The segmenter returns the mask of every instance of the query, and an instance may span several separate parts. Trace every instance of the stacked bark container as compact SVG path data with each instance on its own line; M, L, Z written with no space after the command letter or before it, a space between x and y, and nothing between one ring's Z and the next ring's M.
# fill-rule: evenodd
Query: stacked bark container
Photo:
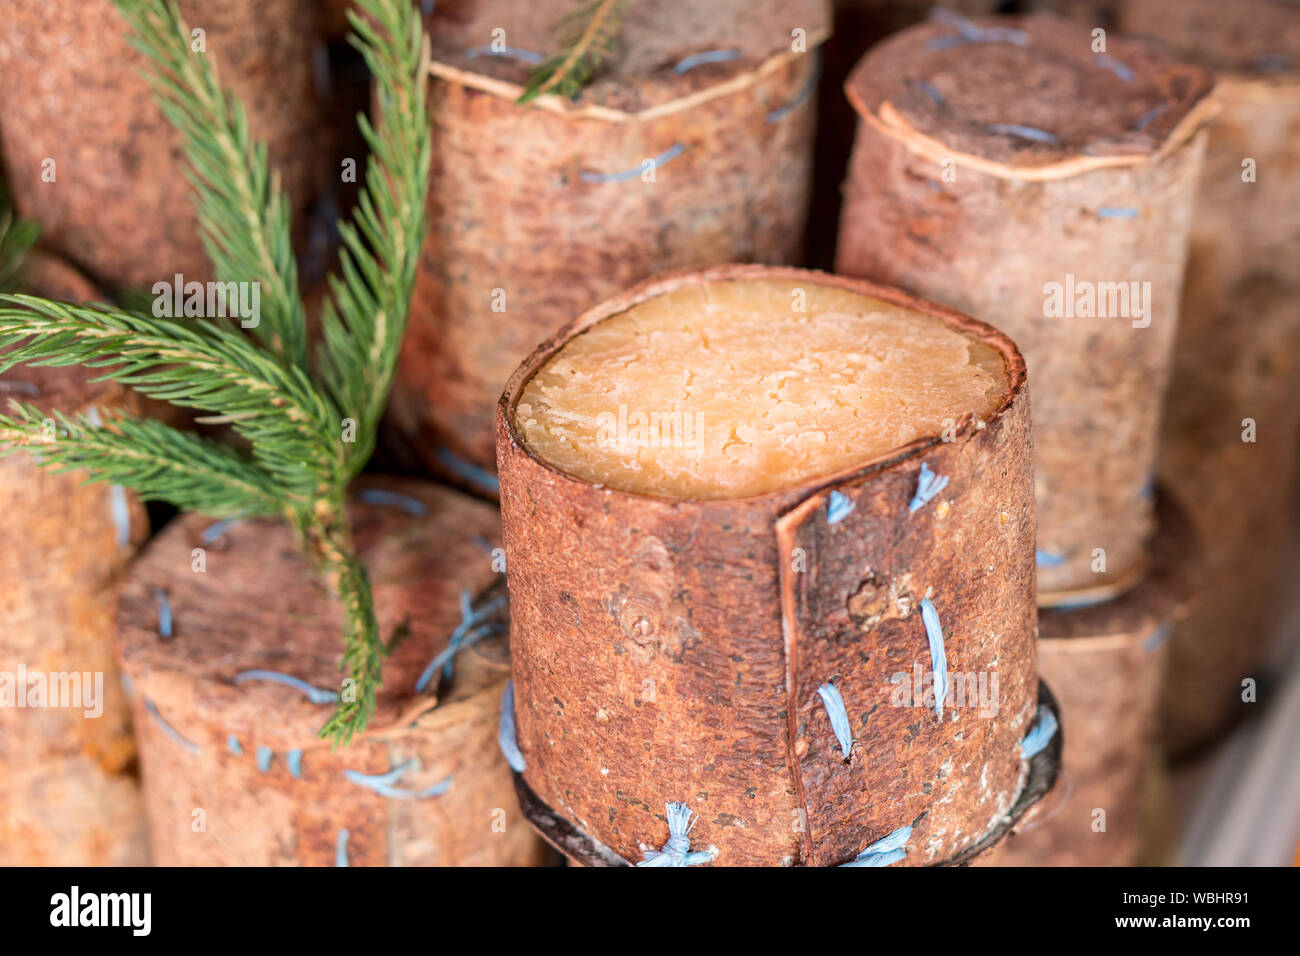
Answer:
M383 446L386 461L421 477L363 476L349 514L391 650L372 728L349 748L333 751L315 735L337 693L339 613L280 524L177 516L146 545L149 518L129 494L43 473L21 455L0 460L0 567L6 613L0 667L103 675L103 716L0 709L0 862L142 863L182 865L543 865L563 855L582 865L1134 864L1140 852L1140 792L1160 741L1185 750L1224 726L1265 654L1295 470L1300 401L1288 384L1300 362L1300 211L1289 183L1300 120L1298 9L1261 0L1241 19L1210 0L1050 3L1068 16L993 17L995 0L955 0L925 23L927 4L881 0L641 0L629 6L612 53L579 95L517 102L569 1L447 0L426 9L433 154L428 230ZM772 288L894 310L962 337L1004 376L995 406L828 474L728 500L618 487L562 469L529 440L530 389L588 333L631 312L705 307L711 296ZM152 99L110 0L69 10L21 0L0 28L0 134L18 211L44 224L44 247L22 277L27 291L73 301L211 272L197 239L178 141ZM317 38L338 38L343 3L181 0L288 185L302 254L313 248L306 224L339 193L320 157L332 142ZM891 671L999 673L1000 705L976 717L933 697L919 712L885 704ZM18 369L0 387L56 411L137 406L134 397L70 374ZM832 264L839 277L792 267Z

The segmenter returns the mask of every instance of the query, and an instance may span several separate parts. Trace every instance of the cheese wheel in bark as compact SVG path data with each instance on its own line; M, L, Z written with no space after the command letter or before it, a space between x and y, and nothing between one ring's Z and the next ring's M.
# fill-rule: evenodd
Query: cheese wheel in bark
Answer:
M143 810L133 769L135 754L129 710L113 655L111 632L112 591L149 529L144 508L121 488L83 483L79 473L56 474L39 466L29 450L17 450L0 459L0 606L3 610L0 644L0 860L2 865L142 865L148 862ZM20 366L0 375L0 408L17 399L50 413L99 413L105 420L113 409L136 410L135 395L115 383L91 383L92 375L80 369ZM59 273L75 289L76 283L52 260L42 260L50 274Z
M102 281L148 287L182 273L187 281L210 279L212 270L200 240L181 140L164 116L144 75L149 63L131 44L126 24L111 0L80 0L76 3L12 0L0 22L0 102L4 103L3 162L18 211L41 224L44 240ZM316 0L181 0L180 11L192 29L202 29L206 54L216 58L221 79L247 108L250 135L268 143L271 165L280 173L298 223L330 171L320 163L323 148L321 111L312 77L312 51L318 36Z
M1150 574L1135 588L1111 602L1078 609L1044 609L1039 616L1039 669L1055 693L1067 731L1057 786L1021 819L1010 834L978 861L978 865L1027 866L1134 866L1145 843L1143 788L1151 769L1171 629L1186 613L1200 577L1200 547L1185 511L1166 493L1160 494L1157 508L1158 532L1154 540Z
M1106 54L1093 53L1088 29L1050 17L980 19L970 26L930 23L903 32L873 49L854 71L845 90L861 115L840 227L837 271L889 282L975 315L1009 334L1023 350L1034 382L1040 600L1046 603L1112 596L1140 579L1152 524L1150 491L1160 413L1177 319L1193 193L1204 143L1196 133L1212 109L1209 74L1162 57L1143 44L1111 38Z
M504 588L493 568L498 521L493 508L425 482L365 478L351 506L355 545L371 576L382 635L393 635L375 715L365 734L338 750L317 735L340 691L341 610L305 563L288 528L271 520L221 524L193 515L179 517L156 538L135 566L118 600L118 650L132 683L150 830L156 861L163 865L530 865L546 860L545 848L519 816L508 768L497 747L499 709L508 673L503 621ZM465 640L448 683L439 666L417 692L416 683L455 632Z
M494 490L493 409L507 378L538 342L585 309L660 270L735 261L794 263L800 256L809 195L818 47L829 31L829 8L825 0L727 0L702 5L692 0L641 0L628 6L611 54L575 100L544 95L525 107L515 103L540 56L554 49L554 21L573 9L568 0L481 0L438 5L429 26L434 46L430 98L434 135L429 220L393 402L393 420L407 447L429 468L483 490Z
M691 844L714 847L719 865L827 865L847 862L876 842L910 825L905 860L913 864L949 861L977 848L1016 803L1027 775L1019 747L1036 714L1032 475L1028 398L1022 361L1012 342L981 322L869 283L790 268L730 266L658 277L588 312L538 349L513 376L498 410L498 452L512 603L511 642L522 795L553 830L577 831L616 865L665 840L665 803L685 803L698 817ZM936 711L932 681L946 674L945 704Z
M1300 395L1294 385L1300 366L1300 192L1295 185L1300 159L1300 6L1279 2L1163 3L1144 0L1125 7L1122 24L1126 30L1165 37L1180 54L1219 72L1216 96L1224 108L1210 125L1205 169L1199 181L1180 325L1161 447L1161 475L1188 505L1206 549L1207 579L1215 583L1172 636L1169 687L1164 707L1165 744L1176 753L1206 741L1255 706L1242 700L1243 680L1261 681L1270 646L1280 635L1289 582L1287 541L1296 511L1300 431Z

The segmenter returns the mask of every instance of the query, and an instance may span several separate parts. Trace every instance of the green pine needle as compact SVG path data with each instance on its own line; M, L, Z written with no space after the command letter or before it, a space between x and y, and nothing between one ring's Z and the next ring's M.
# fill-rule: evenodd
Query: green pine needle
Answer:
M525 104L544 94L555 94L566 98L574 96L590 81L596 70L612 53L629 0L595 0L579 7L561 19L556 28L559 50L543 62L530 77L517 103Z
M342 277L332 277L318 369L307 366L304 310L290 240L290 207L268 167L265 145L251 142L243 106L220 86L211 54L192 51L190 31L172 0L114 0L155 70L150 76L161 106L184 140L203 239L221 282L260 282L262 322L255 341L225 322L155 318L141 301L127 306L71 305L0 291L0 374L17 365L82 365L149 397L210 413L207 421L227 423L252 446L248 457L207 439L152 421L114 414L101 424L83 416L45 415L34 406L11 402L12 415L0 415L0 454L39 445L39 462L55 471L80 470L91 480L127 486L146 497L215 516L280 515L293 526L309 559L341 601L345 612L344 694L321 734L343 744L364 728L374 713L386 645L379 635L370 582L352 547L345 507L346 486L369 458L394 374L424 234L431 138L425 103L429 51L418 13L409 0L358 0L352 41L363 54L376 84L379 119L373 128L362 116L361 128L372 152L354 223L343 225ZM0 283L30 234L15 231L0 218Z

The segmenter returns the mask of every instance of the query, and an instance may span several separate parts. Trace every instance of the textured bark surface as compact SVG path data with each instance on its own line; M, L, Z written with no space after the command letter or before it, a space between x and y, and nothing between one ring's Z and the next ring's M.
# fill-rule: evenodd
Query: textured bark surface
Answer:
M200 244L179 138L156 105L146 80L138 74L148 61L130 46L124 22L110 0L58 3L45 0L11 0L0 23L0 99L4 104L4 164L18 211L42 224L45 241L102 280L149 286L180 271L189 280L208 278L211 269ZM246 105L252 136L268 142L272 166L280 171L297 219L329 172L319 164L323 148L319 107L312 81L311 55L318 36L318 5L312 0L183 0L181 9L191 27L206 29L207 52L217 61L221 79ZM45 159L55 160L57 181L42 181Z
M39 467L26 451L0 458L0 606L0 672L48 675L73 672L102 678L102 715L90 718L83 707L0 708L0 865L142 865L149 859L138 785L133 775L135 752L129 713L112 650L111 591L149 531L144 509L132 498L105 485L82 485L78 474L53 474ZM91 384L81 369L20 367L0 376L0 406L12 398L35 404L44 411L135 410L136 402L130 392L112 383Z
M833 264L836 235L831 225L839 221L843 186L853 142L856 113L844 94L844 84L851 70L871 46L890 34L928 18L932 9L939 8L967 16L987 15L996 11L998 0L846 0L833 0L834 21L832 34L823 47L822 75L818 85L817 120L813 193L807 244L807 265L828 269Z
M444 22L435 17L435 63L430 100L435 127L430 220L393 402L393 422L428 467L446 473L445 451L490 471L494 466L493 413L508 376L536 345L579 312L662 269L737 261L792 263L800 256L810 185L816 45L824 38L828 18L822 2L707 5L662 0L631 5L617 54L575 104L547 96L526 109L513 103L532 67L506 58L464 54L492 41L491 29L505 28L511 48L550 49L551 23L566 4L507 2L449 5ZM676 73L673 66L691 54L737 48L741 57ZM791 54L791 28L806 29L809 54ZM652 182L643 181L644 160L656 158ZM622 173L624 181L599 181L599 177ZM467 5L474 15L464 20L457 13Z
M1021 359L1010 341L980 322L868 283L792 269L733 266L657 278L583 315L533 354L512 378L498 411L498 450L512 602L511 638L519 746L528 764L523 779L547 806L624 859L638 860L640 844L663 845L665 802L683 801L700 815L691 842L717 846L719 865L841 863L902 825L915 825L906 862L920 864L950 859L977 842L1015 802L1026 772L1017 747L1034 716L1036 695L1032 477L1028 398ZM989 423L959 422L955 441L920 440L852 471L767 495L742 500L668 500L614 491L559 473L523 448L513 425L513 406L526 380L569 338L602 319L678 285L752 276L833 285L934 314L1004 354L1011 384L1006 402ZM941 721L929 704L895 705L893 675L930 672L929 648L917 603L929 593L943 622L949 674L997 672L1000 707L983 716L975 707L945 707ZM843 693L855 743L844 761L815 689L830 680ZM951 480L941 496L914 515L907 512L922 462ZM828 525L826 507L833 489L855 505L845 519Z
M1067 731L1061 773L1055 788L977 865L1030 866L1135 866L1143 840L1143 787L1154 751L1160 693L1167 656L1169 631L1183 615L1200 578L1200 547L1187 515L1168 494L1161 494L1158 506L1159 531L1154 541L1151 571L1139 586L1113 601L1082 609L1039 612L1039 669L1056 695ZM1097 831L1099 811L1104 811L1104 831Z
M359 553L371 574L383 634L406 622L409 630L386 661L377 714L365 736L337 751L315 735L333 705L311 703L302 691L267 681L234 682L237 674L258 668L286 673L322 689L339 690L341 611L305 565L287 528L264 520L233 525L216 542L203 539L212 522L191 514L169 525L137 563L118 600L118 648L133 685L150 828L157 862L164 865L335 865L342 842L349 865L522 865L543 862L546 853L515 807L510 774L496 744L500 702L509 670L505 636L482 640L457 654L453 682L416 695L415 680L461 620L458 602L463 589L476 596L500 580L492 568L498 521L492 507L426 483L366 478L360 486L408 495L426 510L420 517L394 507L353 502L353 528ZM417 799L386 798L345 777L345 771L385 775L412 759L417 763L393 786L420 790L452 777L450 788L439 796ZM167 597L175 628L171 640L159 638L159 588ZM206 572L193 572L193 548L205 548Z
M1196 126L1207 116L1208 76L1192 68L1176 66L1142 46L1115 40L1109 50L1136 74L1130 85L1089 59L1086 34L1051 17L979 21L1014 26L1030 35L1028 44L963 44L932 52L927 42L953 33L940 23L916 27L872 50L849 81L848 93L862 111L841 221L837 271L890 282L985 319L1012 337L1025 354L1034 391L1040 601L1047 604L1088 592L1112 594L1132 585L1141 574L1152 523L1151 489L1162 399L1169 372L1193 197L1204 145ZM1103 293L1094 317L1047 317L1047 283L1150 283L1143 317L1120 314ZM993 121L1043 129L1059 141L1050 145L987 132ZM1007 82L1041 92L1011 96ZM1097 548L1105 550L1105 568L1095 565ZM1142 128L1138 119L1164 107ZM922 86L945 101L941 108Z
M1241 703L1242 679L1259 678L1270 645L1278 636L1288 582L1284 573L1288 529L1296 508L1297 459L1300 455L1300 394L1294 385L1300 364L1300 190L1300 8L1282 3L1142 2L1127 7L1123 27L1138 32L1160 32L1196 61L1225 70L1216 94L1224 109L1210 126L1205 168L1199 185L1180 325L1161 445L1161 476L1187 504L1205 546L1208 587L1192 614L1174 630L1163 720L1165 745L1176 753L1202 743L1254 706ZM1256 161L1255 182L1243 182L1244 159ZM1242 441L1246 418L1256 422L1256 441Z

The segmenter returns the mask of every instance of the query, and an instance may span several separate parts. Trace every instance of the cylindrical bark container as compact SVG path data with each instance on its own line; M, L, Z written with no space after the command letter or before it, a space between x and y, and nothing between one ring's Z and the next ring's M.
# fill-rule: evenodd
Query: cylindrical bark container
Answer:
M843 86L851 70L871 46L890 34L933 16L944 16L940 11L969 17L994 14L1000 4L997 0L833 0L833 33L824 45L823 69L818 91L816 143L811 221L817 224L838 222L841 205L841 191L852 146L856 114L844 95ZM806 265L829 269L834 260L835 234L831 229L815 228L808 231Z
M1161 476L1186 503L1205 543L1208 580L1215 583L1173 635L1164 718L1165 746L1178 753L1203 742L1255 705L1242 703L1242 680L1259 678L1270 644L1279 636L1286 585L1286 541L1296 508L1297 459L1300 454L1300 395L1294 386L1300 363L1300 201L1300 6L1276 3L1188 3L1135 2L1125 8L1124 28L1165 37L1188 57L1219 72L1217 96L1224 108L1210 126L1205 169L1201 176L1160 458Z
M645 0L629 5L612 53L575 101L547 95L522 108L515 103L539 56L554 49L554 21L573 8L566 0L466 0L439 5L429 27L434 46L430 100L434 135L430 220L393 399L393 420L407 447L435 471L489 491L494 489L493 409L506 380L536 344L578 313L659 270L732 261L795 263L799 260L809 199L818 47L829 31L829 5L823 0L727 0L704 5L688 0Z
M269 520L218 524L192 514L176 520L149 545L120 594L117 617L119 652L132 684L149 822L156 861L162 865L528 865L545 861L546 849L518 814L509 770L497 746L500 705L508 677L503 585L492 566L502 567L495 509L428 483L366 478L354 495L352 517L357 548L372 577L382 633L393 636L376 714L364 735L338 750L317 736L340 690L341 610L306 565L287 527ZM458 646L450 682L439 665L417 692L421 675L454 638Z
M640 860L642 848L664 843L666 803L684 802L698 818L690 844L714 847L718 865L837 865L908 825L907 863L951 862L980 849L1017 803L1028 774L1019 747L1036 714L1032 472L1028 397L1021 358L1010 340L981 322L870 283L796 269L726 266L657 277L587 312L538 349L513 375L498 409L498 464L512 606L511 638L518 747L525 765L519 787L530 817L554 839L557 830L576 833L608 863ZM649 389L661 374L638 368L637 349L666 350L682 381L706 380L711 421L694 420L701 456L716 435L760 443L764 429L727 416L726 397L740 392L690 364L695 357L675 326L718 308L735 311L699 336L761 394L766 383L798 405L805 385L822 381L804 362L862 362L865 351L886 361L896 344L909 357L907 336L950 335L962 343L963 361L997 369L986 413L954 414L944 426L875 456L851 441L833 473L790 481L779 451L768 491L739 497L620 490L621 477L599 482L562 469L534 448L540 392L588 380L588 372L565 365L585 343ZM803 296L809 313L794 335L825 336L816 327L873 311L898 318L899 338L837 344L833 355L796 361L763 335ZM940 673L967 675L964 705L935 708L933 683ZM807 420L783 432L816 445L837 440ZM846 381L836 395L865 410L865 391ZM561 435L568 411L541 415ZM623 341L620 334L646 322L645 338ZM996 688L980 705L975 699L979 679ZM760 325L726 327L755 313ZM619 417L653 410L627 405Z
M122 691L111 640L112 589L149 531L143 507L119 487L82 484L78 474L54 474L40 467L29 452L19 451L0 459L0 606L4 611L0 636L0 668L6 688L0 720L0 865L144 865L149 859L139 785L134 773L135 749L127 700ZM90 383L94 376L76 368L40 368L20 366L0 376L0 407L15 399L64 414L136 408L132 394L115 383Z
M1044 609L1039 616L1039 666L1042 677L1053 688L1067 733L1057 785L977 865L1026 866L1136 866L1143 843L1144 789L1154 756L1159 704L1171 628L1184 613L1200 574L1199 547L1187 515L1167 493L1161 493L1157 507L1158 531L1153 543L1151 571L1138 586L1113 601L1078 609Z
M983 318L1011 336L1023 350L1034 382L1039 598L1044 605L1114 595L1133 585L1142 575L1152 520L1151 492L1159 418L1176 325L1191 206L1204 144L1197 131L1212 110L1209 74L1165 58L1144 45L1111 38L1106 55L1094 54L1087 29L1047 16L979 20L974 27L933 23L914 27L875 47L855 70L846 89L861 116L840 227L837 271L890 282Z
M46 242L105 282L150 286L179 274L201 281L212 273L200 241L179 135L170 127L141 71L148 61L130 45L126 24L110 0L55 3L44 0L10 0L0 24L0 102L4 102L4 165L18 211L41 224ZM318 4L310 0L182 0L181 10L192 29L203 29L207 54L216 59L221 79L246 105L251 136L268 143L271 163L280 173L297 221L329 171L319 164L323 153L321 112L312 77L312 51L318 37Z

